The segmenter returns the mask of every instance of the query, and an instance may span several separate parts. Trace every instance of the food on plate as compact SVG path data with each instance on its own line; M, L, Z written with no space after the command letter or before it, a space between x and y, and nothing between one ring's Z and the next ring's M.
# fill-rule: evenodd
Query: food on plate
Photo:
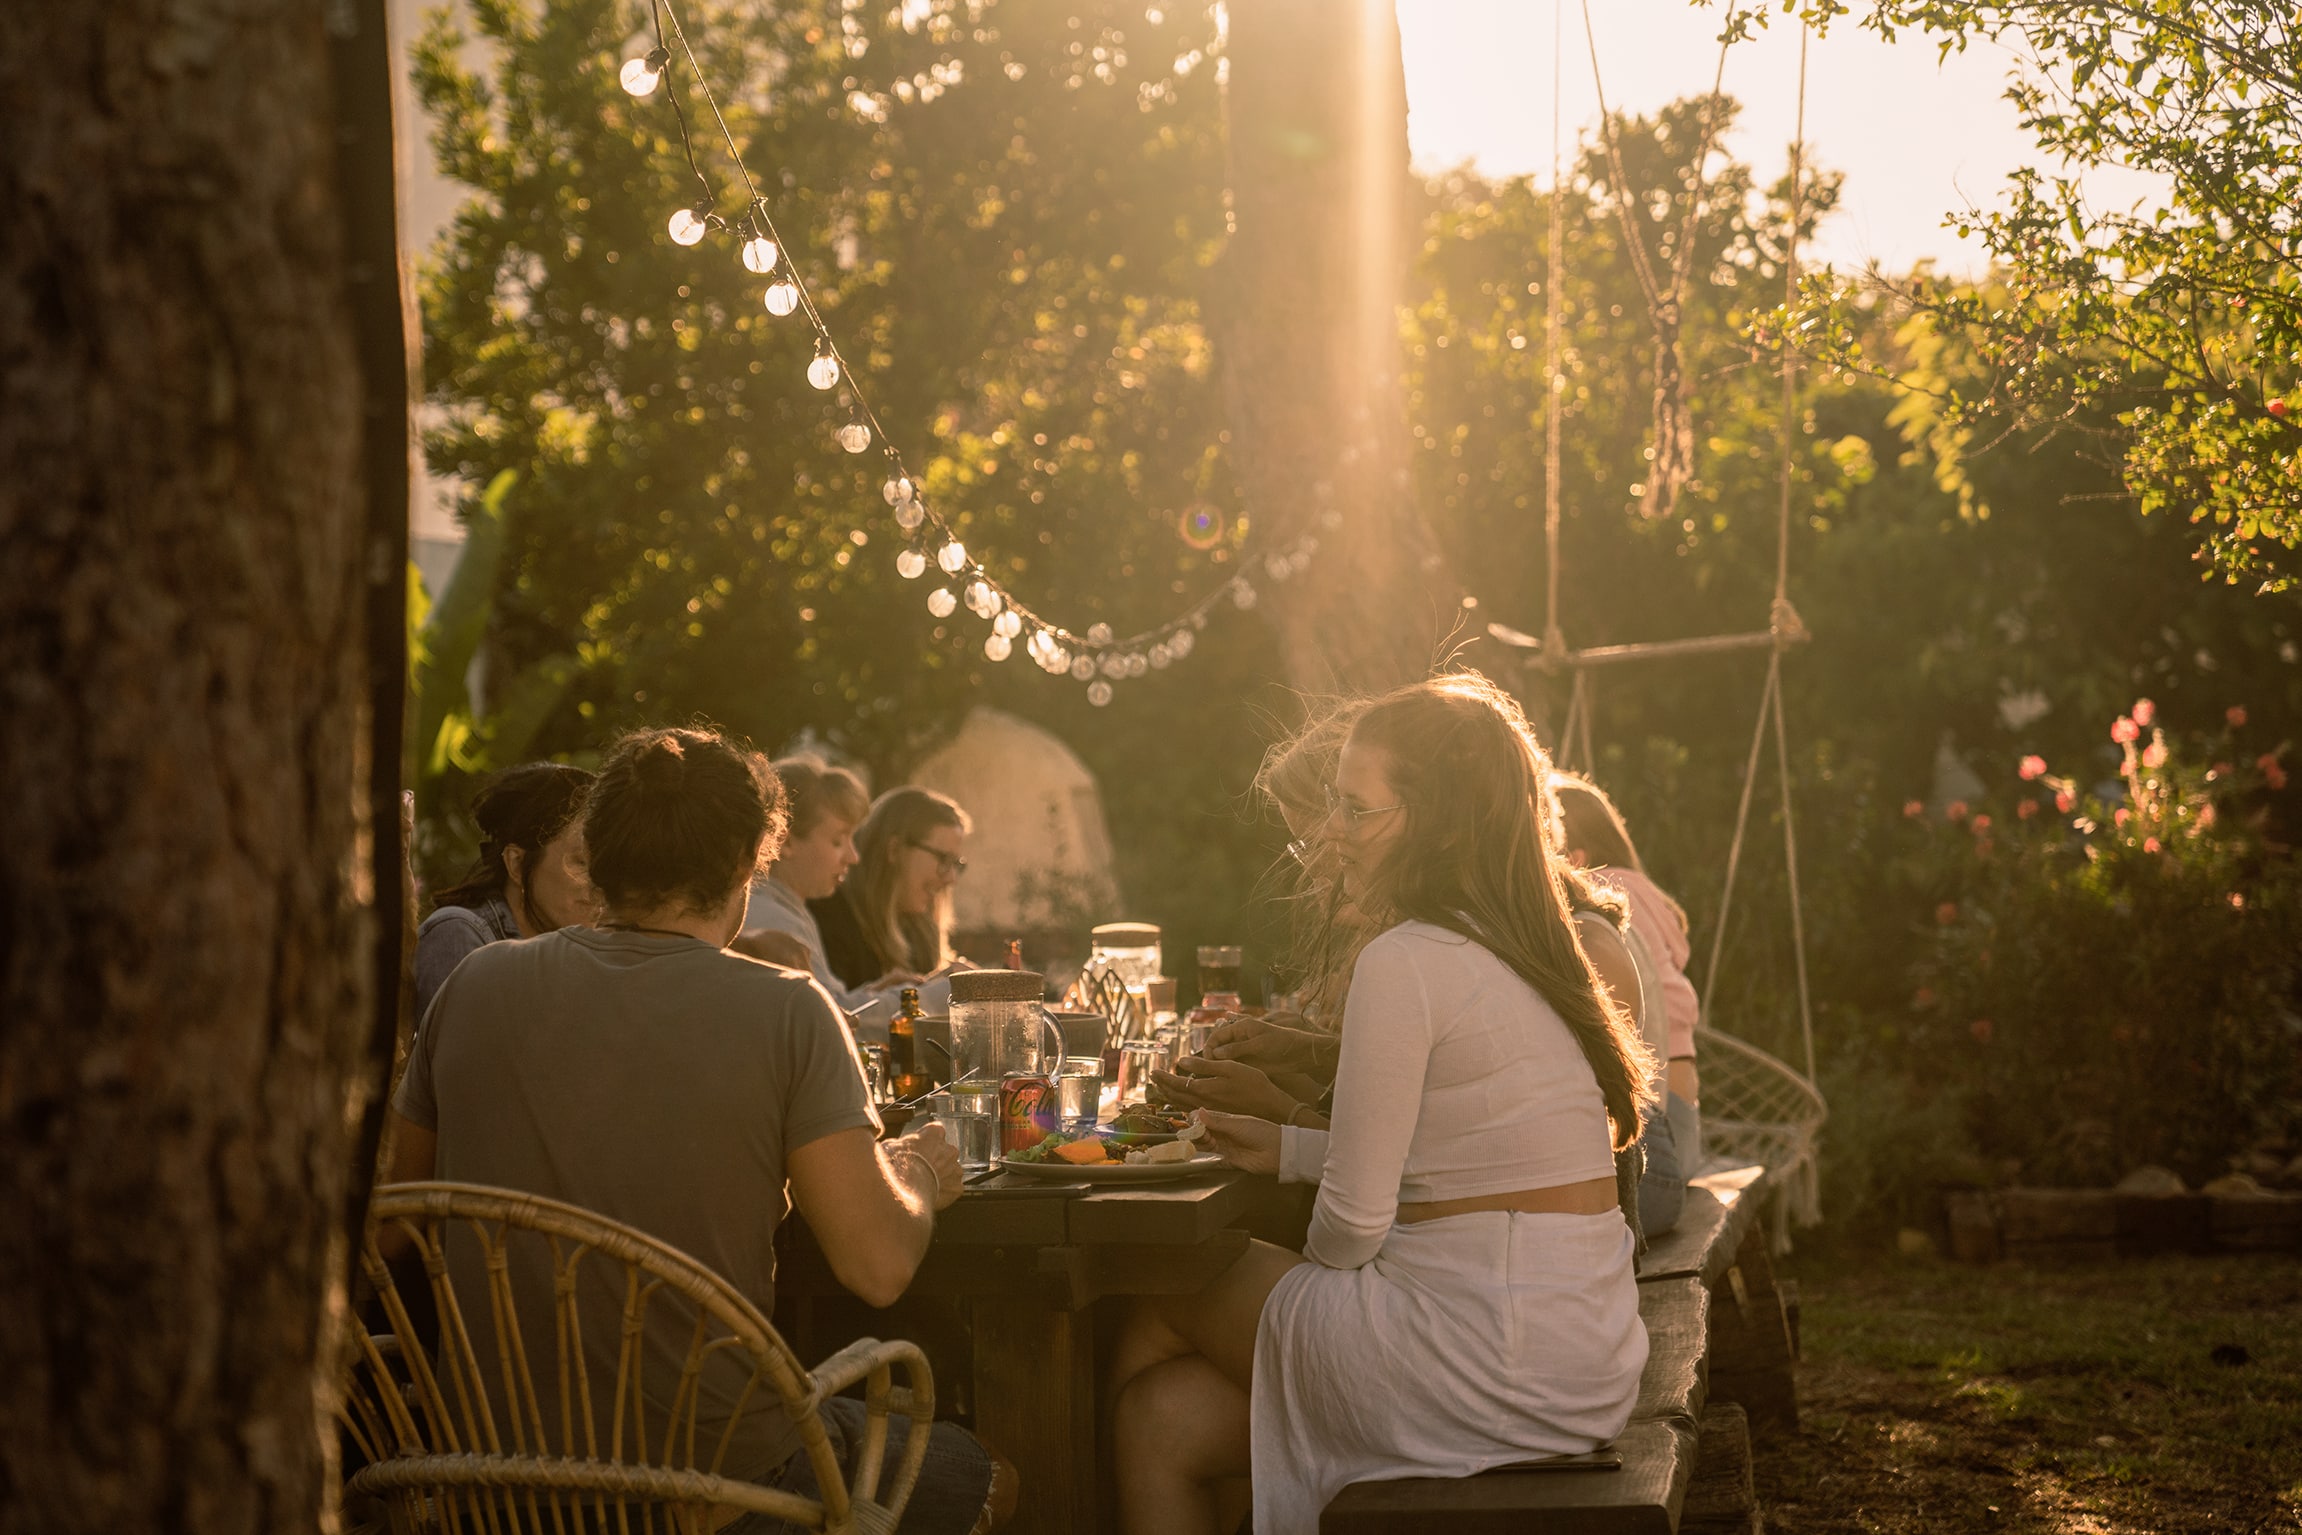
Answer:
M1141 1104L1127 1107L1116 1117L1108 1128L1115 1138L1125 1143L1139 1144L1166 1139L1174 1135L1188 1122L1184 1115L1166 1113Z
M1111 1160L1105 1146L1100 1140L1082 1139L1067 1142L1055 1148L1053 1154L1056 1159L1075 1165L1105 1165Z
M1177 1141L1185 1143L1195 1143L1205 1139L1209 1132L1204 1122L1193 1121L1177 1132Z
M1177 1163L1190 1161L1196 1153L1191 1143L1178 1139L1127 1152L1126 1159L1129 1164L1158 1164Z

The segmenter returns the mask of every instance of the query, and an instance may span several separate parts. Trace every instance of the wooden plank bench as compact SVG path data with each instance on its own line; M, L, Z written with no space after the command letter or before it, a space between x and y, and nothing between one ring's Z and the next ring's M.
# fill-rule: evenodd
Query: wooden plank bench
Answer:
M1685 1209L1673 1231L1652 1243L1639 1271L1640 1311L1649 1335L1649 1357L1631 1422L1616 1442L1620 1466L1609 1469L1569 1463L1455 1479L1424 1478L1352 1484L1331 1500L1320 1520L1321 1535L1467 1535L1508 1531L1516 1535L1744 1535L1758 1527L1751 1491L1748 1420L1796 1422L1787 1324L1758 1210L1767 1184L1763 1168L1716 1172L1691 1182Z

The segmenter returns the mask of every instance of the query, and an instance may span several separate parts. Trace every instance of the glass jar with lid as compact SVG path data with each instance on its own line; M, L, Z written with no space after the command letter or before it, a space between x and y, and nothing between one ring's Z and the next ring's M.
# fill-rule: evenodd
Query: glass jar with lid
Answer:
M1158 925L1136 922L1120 922L1100 925L1090 930L1091 948L1086 968L1116 970L1129 991L1140 997L1146 984L1163 973L1162 932Z

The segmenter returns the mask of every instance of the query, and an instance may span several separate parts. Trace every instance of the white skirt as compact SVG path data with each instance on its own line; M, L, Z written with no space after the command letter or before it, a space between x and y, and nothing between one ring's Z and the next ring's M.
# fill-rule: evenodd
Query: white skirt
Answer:
M1322 1509L1342 1488L1356 1481L1465 1476L1533 1457L1585 1453L1614 1440L1631 1417L1648 1351L1635 1285L1633 1239L1621 1215L1524 1214L1497 1210L1393 1227L1376 1259L1360 1270L1337 1270L1306 1262L1283 1275L1264 1304L1256 1337L1251 1407L1254 1528L1258 1535L1315 1535Z

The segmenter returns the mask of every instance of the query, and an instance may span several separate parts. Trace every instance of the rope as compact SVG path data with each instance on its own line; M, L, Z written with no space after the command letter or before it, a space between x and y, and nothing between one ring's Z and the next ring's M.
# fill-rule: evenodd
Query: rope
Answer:
M1566 648L1558 614L1560 509L1561 418L1564 389L1561 362L1565 202L1561 162L1561 66L1564 0L1554 0L1552 171L1546 286L1545 522L1547 587L1543 643L1545 656L1561 655Z

